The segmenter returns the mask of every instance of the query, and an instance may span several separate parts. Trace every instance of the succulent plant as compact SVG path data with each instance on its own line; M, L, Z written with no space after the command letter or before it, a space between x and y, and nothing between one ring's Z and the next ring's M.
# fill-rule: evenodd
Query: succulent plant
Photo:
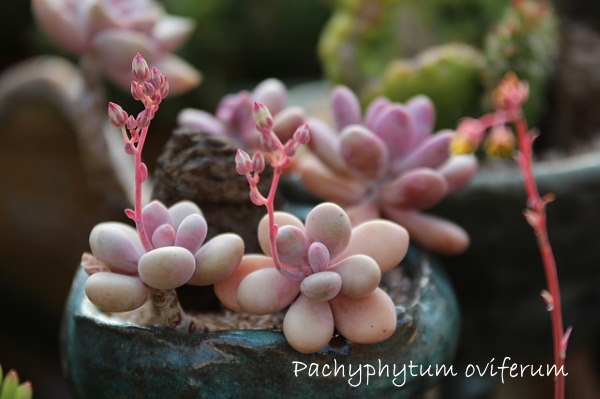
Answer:
M14 370L10 370L4 377L3 371L0 365L0 399L31 399L32 395L32 387L30 382L20 383L18 373Z
M415 241L426 247L445 254L456 254L465 250L469 241L467 234L458 225L420 212L435 205L448 195L455 192L468 183L476 171L477 165L476 159L471 156L450 156L450 144L454 135L454 131L442 131L432 135L435 119L435 110L431 101L425 96L414 97L405 104L394 103L383 97L373 100L362 119L358 98L345 86L338 86L332 91L331 105L336 126L340 134L323 122L315 119L309 119L311 139L309 145L314 155L299 158L296 167L307 189L320 198L335 202L344 207L354 225L382 216L404 226Z
M133 310L144 304L150 297L151 289L170 290L186 284L195 285L209 285L229 275L240 262L244 249L243 241L239 236L232 234L220 234L204 244L207 230L207 225L199 208L191 201L181 201L167 209L161 202L154 201L143 207L142 216L146 236L151 237L152 249L146 250L142 244L135 229L128 225L116 222L106 222L96 225L90 235L91 259L89 254L85 254L83 264L90 275L86 283L86 294L93 303L105 311L120 312Z
M253 116L253 105L255 101L265 105L274 117L274 129L277 135L284 141L288 140L297 128L304 123L305 118L304 111L298 107L286 107L287 99L287 90L282 82L273 78L262 81L252 92L244 91L226 96L220 101L214 116L205 111L189 108L182 110L178 117L178 122L181 127L196 131L202 131L217 135L223 135L232 139L241 146L245 148L256 149L258 145L258 135Z
M236 171L247 178L250 189L250 198L255 205L267 207L267 213L258 226L259 243L266 256L251 254L244 257L240 266L227 278L215 284L215 292L224 305L233 310L261 314L278 312L289 306L283 321L283 332L289 344L301 353L315 353L328 343L336 330L347 339L356 343L372 343L384 341L395 332L397 318L393 301L382 289L378 288L382 273L394 268L404 256L408 247L408 234L404 228L390 221L374 220L363 224L353 230L348 216L342 208L332 203L324 203L317 206L308 214L305 224L291 214L274 211L274 201L280 176L301 144L307 144L310 140L309 127L302 124L284 145L273 129L274 121L265 104L254 103L254 117L259 136L259 151L252 156L240 149L236 157ZM267 161L274 170L272 185L266 197L261 194L257 186Z
M92 229L89 240L92 253L83 255L82 264L89 275L85 288L86 294L93 303L105 311L118 312L135 310L151 298L155 309L164 325L191 330L196 328L192 319L185 317L178 303L174 289L187 283L194 285L209 285L229 275L240 262L244 249L243 239L234 234L220 234L203 245L207 232L207 224L199 208L190 201L181 201L168 208L158 201L154 201L142 208L142 184L148 177L147 167L142 160L142 154L150 124L162 100L167 96L169 89L167 78L155 67L151 70L143 57L138 53L132 61L132 76L131 91L134 98L142 102L144 109L135 117L128 115L118 104L110 103L108 109L110 121L121 130L126 152L134 157L135 207L125 211L126 215L135 222L136 228L117 222L100 223Z
M168 15L162 7L153 0L134 0L125 2L118 0L93 0L89 1L67 0L32 0L33 13L42 29L59 45L68 51L92 59L99 64L98 70L103 71L111 80L124 87L129 87L130 79L130 61L137 52L141 52L154 64L169 77L172 94L181 93L197 85L201 77L197 70L171 52L181 45L194 27L193 21L187 18Z
M277 255L284 266L295 273L291 279L276 270L269 241L268 215L261 221L258 230L261 247L266 255L245 255L239 268L228 278L216 284L215 291L224 305L233 310L261 314L266 314L280 311L289 306L283 322L283 331L289 344L300 353L311 353L317 351L328 343L335 330L352 342L365 344L380 342L393 335L396 325L395 306L388 294L378 287L382 273L392 269L403 259L408 247L408 234L404 228L392 222L381 220L372 220L352 229L349 218L340 207L332 203L321 203L308 214L305 226L293 215L283 212L276 212L273 219L278 227L276 239Z

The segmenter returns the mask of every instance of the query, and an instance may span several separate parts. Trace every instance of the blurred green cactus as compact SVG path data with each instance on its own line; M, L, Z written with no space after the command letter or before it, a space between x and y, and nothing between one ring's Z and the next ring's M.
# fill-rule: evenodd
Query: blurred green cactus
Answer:
M544 1L518 1L515 6L507 9L501 21L488 35L485 42L484 53L486 64L483 76L485 91L484 99L492 99L491 93L507 72L512 71L521 79L528 82L530 91L528 102L524 105L524 110L528 119L533 122L538 121L543 111L545 94L549 78L552 72L555 58L558 50L557 35L557 21L553 12Z
M438 110L438 127L453 127L461 116L480 112L487 94L486 89L497 83L508 70L513 70L531 85L533 98L526 112L534 119L541 113L543 90L550 74L557 41L556 22L552 11L544 0L509 1L505 0L337 0L334 14L322 32L319 47L319 54L327 77L334 82L348 85L360 95L362 103L366 103L378 95L384 95L395 101L404 101L416 94L425 94L432 98ZM507 9L496 27L497 16L502 14L502 9Z
M32 395L32 391L31 384L27 382L20 384L18 374L13 370L9 371L6 376L3 375L3 371L0 365L0 399L31 399Z

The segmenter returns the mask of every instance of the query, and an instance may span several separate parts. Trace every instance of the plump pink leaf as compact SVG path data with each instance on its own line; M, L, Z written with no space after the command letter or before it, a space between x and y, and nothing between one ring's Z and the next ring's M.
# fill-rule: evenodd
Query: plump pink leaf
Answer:
M368 129L359 125L350 125L343 130L340 137L340 149L342 156L347 164L355 174L371 179L376 179L380 177L385 173L388 166L389 159L389 155L384 143Z
M130 311L138 308L145 303L149 296L149 289L138 277L130 276L108 272L98 272L88 277L85 286L85 291L89 300L101 309L107 312L121 312Z
M308 250L308 263L313 273L317 273L323 271L329 267L331 257L328 249L323 243L319 242L313 242L310 246Z
M422 210L430 208L440 202L448 192L448 185L445 178L435 170L427 168L418 168L409 171L388 183L381 185L379 191L382 202L402 208Z
M221 122L207 112L189 108L185 108L177 116L178 125L185 128L210 133L216 135L224 135L224 128Z
M367 255L376 261L383 273L395 267L403 258L408 250L409 238L407 230L403 227L395 223L385 220L379 219L366 222L353 228L350 240L346 249L337 259L342 259L351 255L360 254Z
M308 247L305 235L303 229L292 225L286 225L279 228L276 238L276 242L278 251L279 259L285 264L295 267L301 267L307 264L307 253Z
M175 242L175 237L176 233L172 225L168 224L163 224L156 229L151 237L151 241L154 248L158 248L162 247L173 246Z
M338 273L331 271L324 271L312 274L303 279L300 286L300 290L302 294L313 301L320 302L329 301L337 295L342 287L342 278Z
M375 128L375 123L382 113L385 112L388 107L391 103L386 97L378 97L372 101L369 105L366 111L365 118L365 124L369 129L374 130Z
M332 258L345 249L350 239L352 229L349 218L343 209L334 203L321 203L311 210L306 217L305 230L306 237L310 243L316 242L320 242L326 246Z
M308 118L308 125L311 138L308 145L315 155L329 168L338 173L343 175L348 172L346 164L340 153L340 139L337 133L325 123L318 119L314 118Z
M224 279L229 276L240 263L244 252L244 242L238 235L230 233L225 233L214 237L201 247L194 255L196 267L192 276L187 283L193 285L209 285Z
M293 135L298 127L305 123L306 117L304 110L302 108L294 106L295 107L289 107L284 109L274 117L274 121L273 130L277 136L278 136L282 143L285 143L293 137Z
M142 212L142 219L145 231L148 237L152 237L155 231L158 227L162 225L167 224L173 225L173 219L171 215L165 206L159 201L155 200L143 207Z
M99 260L114 270L119 270L128 273L136 273L139 259L144 252L136 232L132 227L121 223L113 222L99 223L93 228L89 238L89 242L92 253Z
M342 130L347 126L354 124L359 124L361 120L361 110L359 101L355 94L346 86L336 86L331 93L331 106L335 123L338 130Z
M455 133L447 130L438 133L426 140L418 147L411 151L406 157L399 160L393 164L392 168L395 174L400 174L411 169L419 167L426 167L434 169L442 165L450 157L450 143Z
M345 258L331 269L340 275L342 283L340 294L350 297L357 298L365 296L373 292L379 285L381 278L381 271L376 261L367 255L359 254Z
M172 222L174 227L178 229L182 221L188 216L192 214L197 214L202 216L202 213L200 209L194 202L187 200L182 200L184 201L179 201L171 206L170 206L168 210L172 218Z
M268 215L265 215L259 223L257 233L259 241L260 246L263 251L266 255L271 255L271 252L269 238L269 224ZM289 213L280 211L276 211L274 214L274 218L275 224L280 228L287 225L294 226L303 230L304 228L302 221L295 216Z
M79 17L76 13L77 11L66 6L67 4L66 0L37 0L32 2L32 11L38 23L45 32L60 46L73 53L79 53L84 51L86 38Z
M477 172L478 166L477 158L474 155L470 154L468 155L455 155L450 157L439 169L439 171L447 181L449 188L449 193L453 193L463 188L470 182Z
M370 294L360 298L351 298L340 294L329 302L331 306L334 318L335 327L345 338L354 343L367 344L375 343L383 341L391 336L394 332L396 328L397 318L395 306L390 297L381 288L377 288Z
M392 207L387 207L383 210L386 217L403 225L409 232L412 240L433 251L446 255L456 255L462 253L468 248L469 242L469 236L461 227L449 221L430 215L423 214L415 211L402 210Z
M314 195L320 198L342 204L353 204L358 202L366 195L366 189L364 185L351 179L335 174L317 159L309 155L305 155L297 164L297 170L300 174L304 186Z
M404 154L411 149L416 135L416 129L414 120L405 107L399 104L388 105L374 122L373 132L384 142L386 147L390 154L391 159Z
M161 289L173 289L183 285L192 277L195 269L195 264L194 255L189 251L183 248L171 246L155 249L143 255L139 260L138 273L143 282L154 288Z
M153 28L152 34L155 40L158 42L159 46L163 51L168 52L172 51L180 47L194 29L195 23L193 19L176 16L165 15L157 21Z
M252 93L252 100L265 104L270 111L272 115L276 115L283 110L287 102L287 90L284 84L279 79L270 78L263 81L256 86Z
M301 295L292 304L288 310L284 319L283 327L283 331L287 341L295 350L301 353L312 353L317 351L326 345L333 336L334 328L334 321L330 306L327 302L315 302Z
M181 223L177 229L175 240L175 245L183 247L187 249L192 253L196 253L206 238L207 232L207 223L203 216L194 213L187 216Z
M425 140L433 131L435 123L436 117L435 107L431 100L426 96L422 95L419 95L412 98L405 104L408 111L414 118L417 136L417 141Z
M237 291L240 283L247 275L257 270L264 268L275 268L271 258L263 255L251 254L243 256L240 264L229 276L222 280L215 282L214 287L215 293L223 305L232 310L238 312L243 312L237 301Z
M268 314L280 311L286 307L297 297L299 292L300 282L291 280L284 277L274 268L262 268L247 275L241 282L238 288L237 297L237 302L244 311L255 314Z

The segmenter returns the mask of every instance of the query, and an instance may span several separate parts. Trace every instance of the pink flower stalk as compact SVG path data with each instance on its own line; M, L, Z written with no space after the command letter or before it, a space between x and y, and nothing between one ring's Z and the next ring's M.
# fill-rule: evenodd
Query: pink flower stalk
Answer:
M257 150L259 133L256 128L253 113L254 102L263 103L274 117L274 131L282 142L289 140L298 127L305 122L305 113L300 107L286 107L287 99L287 89L279 80L271 78L262 82L251 92L243 91L225 96L219 104L214 116L205 111L190 108L182 110L178 117L178 122L181 127L207 132L216 135L222 135L231 138L244 148Z
M130 78L130 61L137 52L143 53L148 60L159 68L169 79L172 93L177 94L195 87L200 81L200 73L186 62L171 53L182 44L194 28L192 19L168 15L160 5L152 0L86 0L32 0L33 13L41 28L59 45L69 52L90 58L97 62L100 70L116 83L125 88L129 86Z
M571 329L564 330L562 316L562 308L558 275L556 263L552 248L549 240L547 227L546 204L554 199L552 195L540 196L533 172L533 144L537 134L529 130L521 108L527 100L529 91L528 85L518 79L516 75L509 73L495 90L493 102L495 111L479 118L477 126L481 129L477 136L483 138L487 130L489 139L495 135L501 135L497 142L504 143L510 140L505 125L513 124L517 134L518 153L516 159L522 174L527 198L527 208L524 213L525 218L534 230L542 260L548 286L548 291L542 291L542 297L546 304L551 317L554 357L554 363L558 371L563 369L565 364L566 352ZM555 379L554 399L564 399L565 375L560 371ZM473 132L469 130L461 130L461 124L457 129L456 140L463 141L465 137L473 137Z
M316 196L339 204L347 211L354 225L376 218L383 217L403 225L415 241L428 248L444 254L456 254L466 250L469 240L467 233L460 227L448 221L420 212L434 206L444 198L465 186L475 174L477 167L476 159L472 156L450 156L450 143L454 135L454 131L442 131L432 135L435 119L435 108L426 96L414 97L405 104L393 103L382 97L372 101L363 118L357 96L346 87L338 86L332 91L331 104L334 118L339 134L326 124L318 120L309 120L311 136L310 147L314 155L300 158L296 166L305 186Z
M200 285L210 285L228 276L239 264L244 251L244 244L241 238L234 234L220 234L204 244L207 233L207 224L199 208L190 201L178 202L168 209L158 201L154 201L142 208L142 183L148 178L148 171L142 159L143 149L150 125L161 102L169 93L167 78L156 68L150 69L145 59L138 53L134 58L131 66L133 78L131 85L132 96L143 104L144 108L136 117L129 115L116 103L109 103L108 114L112 124L120 128L127 153L134 157L134 209L126 209L125 214L135 222L136 229L122 223L112 222L96 224L90 235L90 247L93 254L84 254L82 264L90 276L86 282L86 294L91 301L103 310L118 312L133 310L145 303L150 296L164 325L192 330L196 327L194 322L184 315L178 304L174 289L185 284Z

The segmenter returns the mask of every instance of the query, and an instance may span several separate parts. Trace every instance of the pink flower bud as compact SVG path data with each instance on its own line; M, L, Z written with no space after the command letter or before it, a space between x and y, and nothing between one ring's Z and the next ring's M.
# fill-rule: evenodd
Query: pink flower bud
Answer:
M236 153L235 159L236 169L237 173L241 175L245 175L253 171L253 162L248 153L241 149L238 149Z
M294 140L290 140L285 144L284 149L285 154L289 157L293 157L296 153L297 150L299 146L298 142Z
M253 155L252 160L252 167L254 172L256 173L260 173L264 170L265 166L265 159L262 153L261 152L257 152Z
M133 115L129 115L126 122L126 126L129 131L133 131L138 128L137 123L137 122L134 116Z
M140 128L147 128L150 124L152 117L151 113L147 110L146 109L141 111L138 115L136 119L137 125Z
M161 72L155 67L153 67L150 76L150 82L154 87L159 88L162 86L163 80L163 76Z
M149 82L145 82L143 85L143 90L145 95L149 97L151 97L155 94L156 90L155 86L151 83Z
M307 124L302 124L304 125L299 126L295 132L293 136L293 139L299 143L305 145L309 143L310 139L310 132L309 128Z
M261 132L258 136L258 148L263 151L267 153L271 153L275 151L277 148L277 146L274 138L269 131L264 131L266 132Z
M143 82L148 79L150 75L150 71L148 65L146 61L140 53L137 53L134 57L132 63L132 74L135 81L139 82Z
M134 81L132 82L131 83L131 91L132 97L136 100L141 101L144 97L144 88L143 86L140 82Z
M115 103L109 101L108 109L108 113L110 121L113 125L119 128L123 127L127 121L129 115L122 108L122 107Z
M256 124L256 128L260 131L271 131L273 124L273 118L268 108L263 104L259 102L255 102L253 109L254 119Z

